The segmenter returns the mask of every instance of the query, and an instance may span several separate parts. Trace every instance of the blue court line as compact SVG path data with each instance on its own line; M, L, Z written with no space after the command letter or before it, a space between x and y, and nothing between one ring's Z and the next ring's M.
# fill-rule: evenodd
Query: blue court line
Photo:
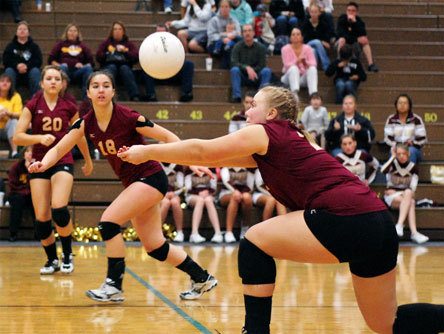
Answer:
M212 334L211 331L189 315L178 306L170 300L159 291L146 281L130 269L131 268L126 267L126 271L141 284L144 286L169 307L187 321L193 326L201 333L208 334Z

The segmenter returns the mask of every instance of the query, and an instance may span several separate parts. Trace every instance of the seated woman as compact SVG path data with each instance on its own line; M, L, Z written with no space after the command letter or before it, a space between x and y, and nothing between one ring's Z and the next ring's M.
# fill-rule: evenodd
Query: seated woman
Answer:
M281 51L283 66L281 82L289 86L291 91L294 93L298 93L301 86L308 87L309 96L310 95L318 91L318 77L316 57L311 47L303 43L303 37L300 29L294 28L291 33L290 39L290 43L284 46Z
M173 240L175 242L184 242L183 225L183 211L181 205L181 200L180 196L183 192L184 188L184 176L182 167L175 164L162 163L163 169L168 178L168 190L166 194L162 200L160 204L161 216L161 221L164 222L168 214L169 209L171 208L177 234Z
M222 206L227 207L226 220L226 227L225 242L228 243L236 242L236 239L233 233L233 228L240 205L242 209L243 223L241 226L250 226L251 217L252 201L251 193L254 186L254 174L249 170L245 168L231 167L225 167L221 169L221 176L223 187L219 195L219 201Z
M396 226L396 230L399 237L403 236L404 223L407 217L411 233L411 240L419 244L427 242L430 239L417 231L416 223L415 202L414 195L418 182L418 171L416 165L409 159L409 150L407 146L403 144L397 144L394 151L394 155L381 167L381 172L386 173L387 183L387 188L384 195L384 200L389 207L395 209L399 209L399 214Z
M82 35L77 25L70 23L66 27L61 37L61 41L55 44L48 57L48 65L58 65L67 74L71 83L76 82L81 83L82 91L82 99L86 98L86 83L89 76L93 71L93 56L90 50L83 42Z
M178 37L182 43L186 52L204 53L206 51L207 39L207 33L208 23L212 16L211 4L205 0L188 0L188 4L184 18L180 20L174 20L166 23L167 27L172 26L177 29L182 29L178 31Z
M241 30L239 22L230 14L230 4L229 0L221 0L219 4L219 10L217 14L209 20L207 32L208 36L208 40L207 51L213 56L221 58L221 68L226 69L230 68L230 62L231 50L235 43L241 40Z
M376 175L379 164L378 160L369 154L364 151L357 149L357 142L352 134L346 134L341 137L341 145L342 153L338 154L336 157L337 160L352 173L358 177L361 181L367 185L371 184L374 180Z
M211 178L207 175L199 176L191 170L187 170L185 173L186 202L189 206L194 208L192 216L192 230L189 241L192 243L199 243L207 241L204 237L200 235L198 231L201 221L204 207L206 207L210 221L214 229L214 235L210 242L221 243L223 239L220 228L220 224L218 214L215 205L215 200L214 196L217 186L217 182L215 178Z
M424 123L421 117L412 111L413 105L411 97L406 94L400 94L395 101L396 112L388 117L384 129L384 142L394 150L396 143L402 143L408 146L410 154L410 160L415 163L421 162L422 156L421 150L428 140Z
M7 140L10 146L11 155L12 159L17 157L17 146L12 140L14 135L17 123L22 111L23 106L21 97L19 93L15 91L12 78L8 74L4 74L0 75L0 140Z
M259 169L256 169L255 174L255 190L252 197L254 205L258 206L263 207L262 220L270 219L273 215L276 207L277 215L286 215L287 211L286 207L274 199L266 188L264 182L260 173Z
M136 45L130 41L126 33L126 29L122 21L114 21L108 36L100 45L96 54L96 58L102 69L106 70L111 73L116 80L119 78L124 85L131 101L140 101L139 89L134 74L131 67L138 62L138 49Z

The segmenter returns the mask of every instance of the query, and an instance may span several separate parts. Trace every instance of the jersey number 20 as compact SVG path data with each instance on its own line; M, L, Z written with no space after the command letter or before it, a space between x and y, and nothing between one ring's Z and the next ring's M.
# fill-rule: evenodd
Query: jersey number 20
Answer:
M61 130L63 125L63 122L61 118L59 117L52 118L47 116L44 116L42 120L43 124L42 127L43 131L53 131L57 132Z

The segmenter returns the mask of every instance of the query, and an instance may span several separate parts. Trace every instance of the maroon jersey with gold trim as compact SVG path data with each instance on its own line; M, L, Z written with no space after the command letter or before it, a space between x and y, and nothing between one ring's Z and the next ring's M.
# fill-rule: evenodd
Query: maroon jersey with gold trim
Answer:
M39 92L25 105L30 110L32 117L32 134L51 134L56 138L53 144L49 146L45 146L41 144L34 144L33 149L33 156L37 161L41 161L47 151L57 144L69 130L71 120L77 112L77 106L71 102L63 98L59 97L55 107L51 112L44 98L43 93ZM58 161L55 165L68 164L73 164L73 158L71 152L69 152Z
M369 187L365 185L334 158L322 149L317 149L288 121L277 120L262 124L269 138L269 146L266 154L262 156L257 154L253 155L266 185L272 195L280 202L292 210L311 209L324 209L331 213L345 216L385 210L386 206Z
M136 130L136 125L137 119L141 116L137 112L122 105L114 104L111 119L105 132L99 128L94 111L91 109L83 118L85 122L85 136L91 140L95 146L109 162L115 173L119 178L125 187L141 178L150 176L162 170L161 164L156 161L150 160L142 164L136 165L126 162L117 157L117 153L118 149L124 146L128 146L144 144L143 138Z

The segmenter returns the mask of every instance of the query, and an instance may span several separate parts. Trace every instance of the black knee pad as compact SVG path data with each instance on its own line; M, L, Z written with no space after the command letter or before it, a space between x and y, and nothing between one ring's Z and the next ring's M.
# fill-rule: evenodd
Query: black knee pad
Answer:
M107 221L103 222L100 222L98 226L100 232L103 240L106 241L111 239L115 236L121 233L121 229L120 225L110 222L105 222Z
M430 334L441 333L444 329L444 306L424 303L417 303L413 304L402 305L398 307L397 314L393 327L393 334L415 334L419 333Z
M242 283L250 285L261 284L271 284L275 283L276 271L276 267L274 259L268 255L248 240L244 238L240 242L238 257L238 267L239 275L242 279Z
M67 206L63 206L65 207L57 208L52 208L51 210L52 214L52 218L57 226L61 227L65 227L69 224L70 220L70 213Z
M169 243L165 241L163 245L156 249L148 253L149 256L160 261L165 261L167 258L169 250Z
M44 222L36 220L35 225L35 235L38 240L44 240L48 238L51 234L53 230L51 220L45 221Z

